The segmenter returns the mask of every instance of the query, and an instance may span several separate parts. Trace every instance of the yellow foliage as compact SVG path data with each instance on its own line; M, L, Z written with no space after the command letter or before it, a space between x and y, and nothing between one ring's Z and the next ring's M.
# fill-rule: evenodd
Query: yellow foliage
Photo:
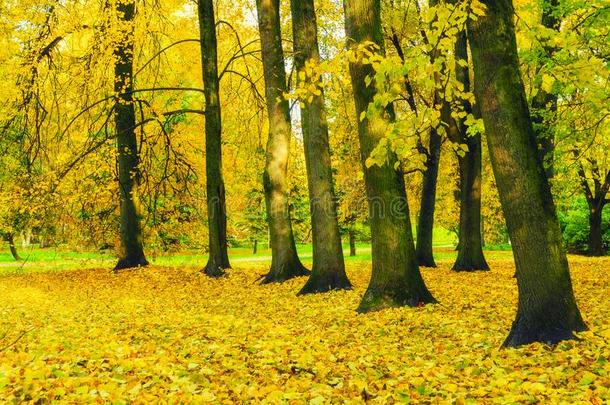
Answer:
M370 402L379 403L607 403L610 399L610 323L607 316L610 310L610 282L607 275L610 259L571 258L575 292L591 331L580 334L581 341L565 342L553 347L537 344L518 349L499 349L513 319L517 297L512 261L508 255L490 261L492 272L467 274L450 272L450 261L441 262L440 269L423 269L425 281L441 304L417 308L399 308L363 315L354 312L369 278L368 262L349 262L348 273L356 288L352 291L301 297L295 295L304 281L299 279L277 285L259 286L255 281L265 270L264 265L243 262L224 279L212 280L192 269L155 268L112 274L105 270L87 270L5 276L0 278L0 397L3 401L54 400L65 402L149 403L154 401L229 403L244 402L289 403Z

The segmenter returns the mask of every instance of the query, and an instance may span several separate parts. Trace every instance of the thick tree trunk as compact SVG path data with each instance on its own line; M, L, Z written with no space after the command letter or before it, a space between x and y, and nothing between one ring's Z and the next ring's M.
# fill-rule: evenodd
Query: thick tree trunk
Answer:
M351 285L346 275L340 234L337 216L336 200L333 185L328 129L324 107L324 93L314 95L312 101L304 101L301 110L301 115L312 224L313 262L311 275L299 294L322 292L337 289L350 289ZM291 0L292 21L293 27L294 65L297 72L302 71L307 61L319 62L320 58L318 49L316 15L313 0Z
M599 204L594 205L590 204L589 211L589 224L588 247L588 254L591 256L602 256L606 253L603 245L602 234L602 220L603 204L600 208Z
M222 174L221 123L221 113L217 59L217 50L216 29L213 4L213 0L199 0L198 5L203 82L206 102L205 111L206 165L206 182L209 236L209 259L203 270L205 274L214 277L222 276L225 269L230 268L227 249L225 188Z
M369 217L372 239L372 273L369 285L359 307L360 313L389 307L406 305L416 306L435 301L422 279L416 259L403 174L401 170L393 168L398 159L391 153L388 162L381 167L376 165L367 167L365 162L384 135L384 126L366 118L359 120L358 129L361 156L369 205ZM383 48L380 15L380 0L344 0L346 33L352 45L371 41ZM357 117L367 110L375 95L375 85L368 86L365 79L374 75L371 65L358 62L350 63L350 71Z
M350 251L349 256L352 257L356 256L357 252L356 251L356 242L355 233L353 230L349 230L348 232L349 242L349 247Z
M14 240L14 236L13 233L9 233L7 234L6 235L6 239L9 245L9 247L12 257L17 261L21 261L22 259L18 253Z
M135 2L118 2L116 7L119 18L125 26L121 31L122 37L117 41L114 53L116 59L114 69L115 84L114 89L118 99L114 106L117 143L118 169L118 177L120 197L120 212L122 255L114 269L115 270L149 265L143 251L141 227L140 221L135 203L139 160L137 143L135 131L135 111L132 93L133 87L133 22L135 15Z
M263 283L281 282L294 277L310 274L308 270L303 266L297 254L290 216L288 198L289 191L287 173L291 127L288 102L284 97L286 86L285 70L280 28L279 0L257 0L258 21L262 51L262 58L265 83L265 90L269 123L269 133L266 152L266 162L263 180L272 254L272 262L270 270L263 280Z
M419 215L418 220L416 244L416 252L418 264L425 267L436 267L433 255L433 234L436 192L442 140L436 129L431 129L429 136L428 158L426 164L426 169L423 176Z
M460 192L460 220L458 253L456 261L453 266L454 271L465 271L490 270L484 256L483 249L481 215L481 191L482 157L481 138L479 134L470 137L467 133L463 120L455 125L459 142L467 145L468 149L464 156L458 156ZM465 30L458 35L455 50L456 59L468 61L467 40ZM456 77L464 85L464 91L470 91L469 67L457 66ZM472 112L471 104L464 100L464 111L468 113Z
M581 331L586 328L576 304L572 288L567 259L562 244L562 237L548 181L538 155L536 140L529 113L523 83L520 76L515 33L512 17L514 12L511 0L482 0L487 7L486 15L468 23L468 30L475 70L475 94L480 107L486 130L491 161L515 257L516 273L519 295L517 315L509 335L504 342L504 346L517 346L534 342L556 343L562 340L574 338L573 331Z

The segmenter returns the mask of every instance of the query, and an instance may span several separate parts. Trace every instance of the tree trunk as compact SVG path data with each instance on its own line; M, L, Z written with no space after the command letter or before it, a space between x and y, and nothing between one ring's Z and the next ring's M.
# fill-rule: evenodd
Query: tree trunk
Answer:
M481 215L481 187L482 157L481 138L480 134L471 137L467 133L467 129L462 119L460 123L455 123L460 143L467 145L468 149L464 156L458 156L460 192L460 219L458 253L456 261L453 266L454 271L465 271L490 270L484 256L483 249ZM468 61L467 40L465 30L458 35L455 50L456 59ZM469 67L457 66L456 77L464 86L464 91L470 91ZM464 111L468 113L472 112L471 104L464 100Z
M40 241L39 246L42 250L51 246L51 242L49 237L47 235L43 235L41 236L40 237Z
M433 255L433 234L436 191L439 168L442 139L434 127L430 132L428 155L426 163L427 167L423 175L422 190L419 215L418 220L416 244L416 252L418 264L425 267L436 267Z
M272 262L270 270L263 280L263 283L281 282L294 277L306 275L310 272L303 266L297 254L290 216L288 198L289 191L287 174L291 129L288 101L283 97L287 89L283 52L281 40L279 8L279 0L256 0L262 53L262 58L265 83L265 91L269 123L269 133L266 151L266 161L263 180L272 254Z
M485 218L482 214L480 218L481 222L480 232L481 236L481 244L483 248L486 246L485 233L485 221L484 223Z
M230 268L227 249L225 188L222 174L221 123L221 113L217 59L217 42L213 0L199 0L198 5L203 82L206 102L205 109L206 166L206 183L209 237L209 259L203 270L206 275L217 277L224 275L224 269Z
M460 177L460 220L458 254L452 269L456 271L465 271L490 270L482 251L483 244L481 230L481 150L480 135L466 139L469 150L464 157L458 157Z
M116 60L114 66L114 89L118 99L114 106L114 117L116 129L117 145L119 190L121 201L121 232L122 256L113 270L117 270L148 265L142 245L142 232L140 226L140 220L135 204L139 157L135 130L136 122L132 91L133 87L133 22L135 15L135 2L118 2L116 7L119 18L124 25L120 33L122 37L117 41L114 53Z
M599 206L599 204L594 205L590 204L589 215L589 224L588 247L588 254L591 256L602 256L606 253L603 245L602 234L602 219L603 205Z
M257 247L258 243L257 240L254 240L253 243L252 253L253 255L257 254Z
M517 346L534 342L556 343L562 340L574 338L573 331L581 331L586 328L576 304L572 288L567 259L562 244L562 237L548 181L538 156L536 140L529 113L523 83L520 76L515 33L512 17L514 12L511 0L482 0L487 7L486 15L467 22L475 73L475 94L480 107L486 130L491 161L514 253L519 294L517 315L504 346Z
M355 233L353 230L349 230L348 232L349 240L349 244L350 252L349 256L352 257L356 256L357 252L356 251L356 242Z
M32 230L30 229L25 230L27 231L22 232L21 237L21 247L24 248L29 247L31 244L32 234Z
M416 306L435 301L425 285L417 265L409 215L409 210L402 170L394 168L398 158L390 153L387 163L382 166L374 165L368 168L365 162L384 135L384 126L365 118L359 121L358 130L361 156L369 205L369 216L372 240L372 273L369 285L364 295L358 310L364 312L390 307L407 305ZM346 33L352 45L372 41L382 48L383 44L380 16L380 0L344 0ZM368 86L364 79L375 76L371 65L357 61L350 63L350 71L357 117L367 110L375 95L375 85Z
M416 243L416 254L419 266L428 267L436 267L433 254L433 235L436 192L440 160L442 142L442 138L435 127L429 131L429 140L426 163L426 169L423 174L422 185L422 190L420 202L420 209L418 219ZM436 107L439 104L446 104L437 91L434 92L434 103ZM439 53L434 51L431 57L431 63L434 63ZM429 6L434 7L438 5L438 0L429 0ZM438 85L440 79L439 75L436 73L434 78ZM428 38L424 33L422 40L428 44ZM414 105L414 101L410 101L410 105Z
M14 241L14 237L13 233L9 233L7 234L6 235L6 239L9 245L9 247L12 257L17 261L21 261L22 259L19 255Z
M336 200L333 185L328 129L324 107L324 93L314 95L312 100L303 102L301 110L301 119L310 203L311 220L312 224L313 260L311 275L299 294L323 292L336 289L350 289L351 285L346 275L340 233L337 216ZM319 62L320 58L318 49L316 15L313 0L291 0L292 23L293 27L294 65L297 72L302 71L306 61Z

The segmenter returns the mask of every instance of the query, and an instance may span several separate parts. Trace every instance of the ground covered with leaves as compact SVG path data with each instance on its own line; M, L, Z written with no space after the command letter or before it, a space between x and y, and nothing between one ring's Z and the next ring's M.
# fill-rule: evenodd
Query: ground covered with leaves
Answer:
M77 402L147 403L152 401L232 403L237 402L300 403L359 402L502 403L605 403L610 401L610 303L609 259L570 258L577 300L591 330L581 334L582 341L560 343L556 348L538 344L519 349L499 349L514 317L516 302L514 271L511 259L491 260L491 273L459 274L450 271L450 261L442 262L439 269L423 269L425 280L441 304L417 308L400 308L362 315L354 311L369 279L369 263L349 262L347 271L356 288L352 291L301 297L295 295L305 280L299 279L282 284L260 286L255 282L264 271L263 263L240 263L225 279L211 280L192 268L153 268L112 274L107 270L85 270L0 276L0 400L9 402L58 400Z

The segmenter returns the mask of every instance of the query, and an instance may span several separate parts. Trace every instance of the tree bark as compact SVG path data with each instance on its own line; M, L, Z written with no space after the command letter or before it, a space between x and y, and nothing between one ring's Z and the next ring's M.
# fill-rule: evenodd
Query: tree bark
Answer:
M465 156L458 158L460 178L460 220L458 254L452 269L456 271L483 271L490 270L483 253L483 245L481 229L481 145L480 135L467 138L465 142L469 149Z
M372 273L369 285L363 297L358 310L364 312L390 307L407 305L414 306L435 302L422 279L417 263L411 228L408 204L402 170L394 168L398 158L393 153L389 153L388 162L382 166L374 165L368 168L365 163L372 151L384 136L384 126L366 117L358 123L359 143L367 193L372 241ZM380 0L344 0L346 33L351 45L371 41L378 45L383 53L383 40L380 17ZM368 106L373 100L376 91L374 85L367 86L364 78L375 76L371 65L358 61L350 63L350 72L357 117L367 110Z
M349 256L352 257L356 256L357 252L356 251L356 242L355 233L353 230L349 230L348 233L349 241L349 245L350 251Z
M14 236L13 233L7 233L6 235L6 239L9 245L9 247L12 257L17 261L21 261L22 259L18 253L14 240Z
M350 289L351 285L346 274L340 233L337 216L336 198L334 193L328 128L324 106L324 95L322 91L320 95L314 95L312 100L303 102L301 110L301 119L310 203L311 220L312 224L313 260L311 275L299 294L323 292L336 289ZM306 61L320 62L320 58L317 37L317 28L315 10L313 0L291 0L292 23L293 29L294 65L297 72L303 71Z
M482 0L487 8L486 15L468 23L468 31L474 64L475 80L475 94L480 107L486 130L491 161L514 253L519 294L517 315L504 346L517 346L537 341L554 344L562 340L574 338L574 332L586 329L574 297L568 265L556 212L548 181L537 152L537 145L520 74L516 40L512 17L514 12L511 0Z
M602 220L603 204L599 204L597 201L592 204L589 204L589 223L588 246L588 254L591 256L603 256L605 253L602 236Z
M141 227L135 201L137 184L139 157L135 129L135 111L132 93L133 87L133 23L135 15L135 3L131 1L117 2L116 9L120 21L123 26L120 30L121 37L117 41L114 53L116 59L114 67L114 73L115 81L114 90L117 95L117 101L114 106L117 143L118 169L118 177L120 197L120 211L122 255L114 269L115 270L149 265L143 251Z
M462 118L459 123L454 123L459 143L467 145L468 149L464 156L458 156L460 195L460 219L458 253L456 261L453 266L454 271L483 271L490 270L483 253L481 214L481 191L482 155L481 138L480 134L469 136ZM466 32L462 31L458 36L456 43L455 52L456 59L468 61L467 42ZM456 66L456 77L464 86L464 91L470 91L469 67ZM472 113L472 107L468 101L464 101L463 106L466 113ZM453 119L449 111L449 119Z
M580 184L588 205L588 211L589 227L587 253L591 256L603 256L605 253L602 236L602 218L603 210L608 201L605 197L610 189L610 171L606 171L604 175L600 171L598 163L595 158L587 158L588 162L592 165L591 169L592 175L592 188L582 162L578 162L578 169L577 173L580 181ZM573 152L576 158L580 158L576 150Z
M226 230L227 221L226 215L225 189L222 171L222 152L221 139L222 135L221 112L217 58L217 48L216 29L213 0L198 0L198 7L203 81L206 104L205 109L206 168L206 193L208 214L209 254L208 262L203 270L205 274L216 278L225 274L224 270L231 267L228 258Z
M258 244L257 240L254 240L253 243L252 253L253 255L257 254L257 250Z
M426 169L423 173L421 198L417 229L416 246L416 254L419 266L428 267L436 267L433 254L433 236L436 193L442 142L442 138L435 127L429 131L429 139L428 148L426 154ZM446 104L442 99L438 91L434 91L434 105ZM422 40L427 44L429 43L425 31L422 30ZM434 7L438 5L438 0L429 0L430 7ZM430 58L430 62L434 63L437 56L437 52L433 52ZM440 76L435 73L435 81L438 83ZM412 90L409 92L411 100L413 100ZM412 109L414 101L409 101ZM420 10L418 5L416 4L418 11Z
M288 198L289 192L287 174L291 127L288 102L283 95L287 90L283 51L281 40L279 8L279 0L256 0L258 21L262 51L262 58L265 83L265 91L269 124L269 133L266 151L266 161L263 180L272 254L272 262L270 270L264 278L262 283L281 282L291 278L309 274L298 257L290 217Z
M416 244L416 252L418 264L425 267L436 267L433 255L433 232L437 182L439 169L442 139L435 128L430 130L428 152L426 164L426 169L423 175L422 190L418 220Z

